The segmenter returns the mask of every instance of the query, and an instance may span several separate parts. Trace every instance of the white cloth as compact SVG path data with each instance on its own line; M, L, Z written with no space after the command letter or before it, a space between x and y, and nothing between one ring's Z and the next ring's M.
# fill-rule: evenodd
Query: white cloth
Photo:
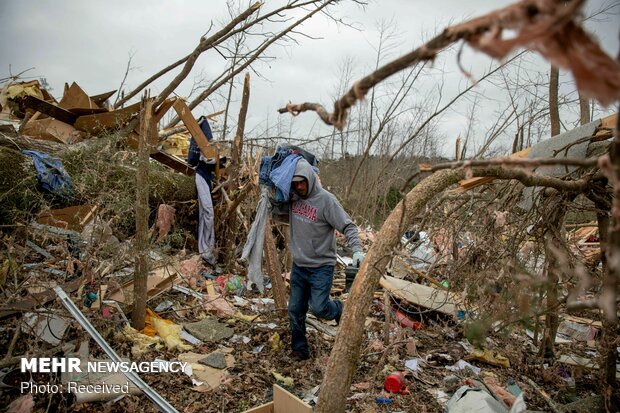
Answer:
M199 252L203 259L212 265L216 265L216 259L213 251L215 243L214 226L214 211L210 188L205 179L197 173L195 179L198 196L199 208L198 245Z

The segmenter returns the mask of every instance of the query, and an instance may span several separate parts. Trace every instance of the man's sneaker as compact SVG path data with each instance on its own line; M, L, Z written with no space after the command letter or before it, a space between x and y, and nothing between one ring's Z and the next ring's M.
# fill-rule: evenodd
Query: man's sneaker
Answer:
M299 361L307 360L311 357L310 356L309 352L299 351L292 351L291 356L294 360Z

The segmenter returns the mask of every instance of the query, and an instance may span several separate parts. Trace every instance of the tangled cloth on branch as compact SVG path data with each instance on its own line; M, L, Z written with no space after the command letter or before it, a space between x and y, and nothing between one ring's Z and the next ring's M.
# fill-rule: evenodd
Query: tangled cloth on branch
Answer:
M270 205L267 188L262 188L261 195L257 207L256 216L248 235L247 240L244 246L241 259L248 262L248 288L250 288L252 283L255 284L259 291L263 294L264 288L262 272L262 257L266 226Z
M39 185L42 190L65 200L72 200L74 193L73 186L71 178L64 168L61 160L46 153L30 150L23 150L22 153L32 157L37 174Z

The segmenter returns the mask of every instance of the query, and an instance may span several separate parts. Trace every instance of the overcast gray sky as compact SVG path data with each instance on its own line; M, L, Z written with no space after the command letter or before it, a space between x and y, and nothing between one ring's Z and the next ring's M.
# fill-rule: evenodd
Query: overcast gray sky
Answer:
M32 67L25 77L45 77L57 98L62 92L64 83L75 81L92 95L118 88L123 76L129 55L133 53L132 68L127 81L129 90L151 75L191 51L212 23L216 29L229 19L225 1L116 0L98 1L56 0L0 0L0 78L16 73ZM311 37L296 36L297 44L273 45L266 54L276 59L257 63L255 68L263 78L253 75L250 107L248 115L248 128L256 136L279 117L275 110L289 102L318 101L331 109L339 76L339 69L345 57L354 58L356 79L370 72L374 57L373 47L378 41L377 22L383 19L391 20L399 35L397 45L389 51L386 61L415 48L447 26L510 4L508 0L373 0L364 8L346 1L330 9L333 15L344 19L356 28L340 25L320 14L308 21L298 30ZM587 10L595 10L607 5L614 5L613 14L587 23L587 28L597 36L608 53L615 57L620 49L618 40L620 0L587 0ZM466 128L467 101L442 118L442 132L451 143ZM453 52L435 63L445 69L446 91L455 91L466 84L468 80L457 70ZM331 129L318 123L316 115L307 112L296 119L292 126L295 133L303 137L328 133ZM210 51L199 58L193 74L203 73L207 79L219 73L223 67L222 59L216 52ZM474 77L488 67L491 60L480 54L467 51L462 58L463 65L472 71ZM221 101L193 111L196 115L222 109ZM151 86L152 94L156 94L171 80L167 78ZM181 96L189 91L193 79L193 75L177 90ZM263 9L270 10L282 2L266 0ZM234 104L232 118L236 120L236 108ZM238 102L238 89L234 97Z

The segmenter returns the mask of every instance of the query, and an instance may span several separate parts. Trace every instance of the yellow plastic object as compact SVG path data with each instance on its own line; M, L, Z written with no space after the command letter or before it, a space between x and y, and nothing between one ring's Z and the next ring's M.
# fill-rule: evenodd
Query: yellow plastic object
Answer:
M472 353L469 359L477 360L491 365L508 368L510 367L510 363L508 359L504 356L498 353L493 354L490 350L481 350L475 349Z

